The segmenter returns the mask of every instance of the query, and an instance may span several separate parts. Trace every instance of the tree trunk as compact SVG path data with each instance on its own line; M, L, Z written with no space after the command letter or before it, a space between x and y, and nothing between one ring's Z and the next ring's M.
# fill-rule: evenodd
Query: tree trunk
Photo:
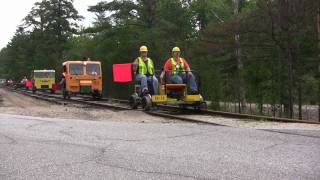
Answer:
M291 45L292 44L288 43L288 59L287 59L289 67L288 72L289 73L288 82L289 88L288 86L289 96L289 117L292 118L293 118L293 102L294 104L293 97L293 86L294 88L293 81L293 54L292 50Z
M144 0L143 3L145 7L146 5L146 9L145 9L147 13L146 16L146 20L147 28L149 29L153 28L156 22L156 14L157 4L158 4L157 0Z
M303 94L302 95L303 83L303 71L304 63L303 63L300 51L300 46L298 43L295 47L295 58L296 56L295 62L297 63L296 70L296 81L298 97L298 116L301 121L302 119L302 110L303 102L302 98Z
M240 0L233 0L234 2L234 14L236 18L237 23L236 24L235 44L235 56L237 64L237 68L238 72L237 74L238 78L238 96L240 104L241 104L241 108L239 108L239 113L244 112L246 107L245 91L244 84L244 78L243 63L241 57L241 52L240 35L239 31L240 27L239 13L240 11Z
M275 83L276 79L275 70L275 64L276 66L275 60L272 60L272 75L271 79L272 77L271 86L271 93L272 113L273 117L277 116L276 115L276 104L275 89Z
M320 7L318 7L317 20L317 24L318 40L318 119L320 123Z
M298 87L298 98L299 112L299 119L302 120L302 88L301 81L299 78Z
M293 118L293 86L294 88L293 79L293 63L294 55L292 41L292 35L290 30L289 13L289 9L290 1L288 0L281 0L279 1L280 9L280 23L281 33L283 37L284 38L280 40L283 41L283 48L284 56L286 60L284 61L285 65L289 68L287 69L288 74L286 83L287 85L286 89L283 91L287 90L288 94L288 98L286 100L285 107L287 103L287 107L284 109L288 111L289 118Z
M63 19L62 14L62 1L60 0L58 2L58 28L57 26L58 41L57 54L58 62L56 60L53 68L59 67L59 65L57 63L61 61L63 60L63 44L64 44L62 36L62 17Z

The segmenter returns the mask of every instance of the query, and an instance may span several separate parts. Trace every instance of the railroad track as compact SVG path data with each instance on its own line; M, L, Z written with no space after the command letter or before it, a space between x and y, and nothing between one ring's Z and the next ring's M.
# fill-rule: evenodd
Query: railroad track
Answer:
M100 100L93 101L91 97L89 96L83 96L73 97L70 99L63 99L63 97L59 94L50 94L39 92L35 93L34 95L31 91L21 90L12 90L11 88L11 92L12 91L29 96L35 98L57 104L65 105L70 103L83 104L95 107L112 109L117 110L132 110L128 104L128 100L124 100L109 98L104 98ZM174 112L172 108L168 109L162 108L155 111L149 111L144 113L146 113L153 116L163 117L165 118L178 120L191 122L196 123L202 123L206 124L224 126L224 125L219 124L212 122L205 121L192 118L177 116L178 115L182 115L180 110L176 108ZM140 110L138 108L138 111L143 111L142 109Z
M197 114L202 115L217 116L240 119L251 120L257 121L258 120L269 121L278 122L297 123L301 123L316 124L320 124L320 122L294 119L275 117L268 116L264 116L245 114L233 113L229 112L217 111L203 109L199 110L189 109L181 109L180 107L169 105L157 105L158 109L165 110L183 111L189 113ZM130 102L127 100L115 99L105 98L108 100L119 102L127 104ZM148 112L146 113L151 114L154 112L150 111L152 112Z
M292 119L273 117L252 115L246 114L241 114L225 112L218 111L204 110L199 110L185 109L181 110L179 107L166 105L158 105L156 110L149 111L145 113L155 116L178 120L191 122L196 123L202 123L214 125L224 125L204 120L193 118L186 116L189 114L203 116L203 115L217 117L217 116L222 117L232 118L249 121L247 120L258 121L262 120L265 121L296 123L320 124L320 122L308 121ZM128 104L129 104L127 100L116 99L112 98L103 98L100 100L92 100L91 96L77 96L70 99L65 99L59 94L50 94L42 92L38 92L34 94L30 91L24 90L15 90L6 88L9 90L22 94L35 98L47 101L53 103L65 105L66 104L78 104L82 105L95 107L100 108L105 108L117 110L131 110ZM142 110L137 109L141 112Z

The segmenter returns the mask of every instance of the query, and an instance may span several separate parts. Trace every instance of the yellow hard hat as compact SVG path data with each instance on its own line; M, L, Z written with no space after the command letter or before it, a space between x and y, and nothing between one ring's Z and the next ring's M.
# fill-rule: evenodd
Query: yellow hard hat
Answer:
M172 52L180 52L180 48L178 47L174 47L172 50Z
M148 52L148 50L146 46L141 46L140 48L140 52Z

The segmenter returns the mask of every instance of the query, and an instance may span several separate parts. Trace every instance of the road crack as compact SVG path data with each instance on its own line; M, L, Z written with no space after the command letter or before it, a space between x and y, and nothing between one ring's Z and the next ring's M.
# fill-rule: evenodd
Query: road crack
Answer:
M172 176L176 176L186 178L190 178L202 180L214 180L210 178L196 177L198 176L184 175L184 174L168 172L154 171L140 170L133 168L126 167L118 165L112 165L96 161L97 164L112 168L122 169L128 171L139 173L152 174L165 175Z
M182 134L181 135L167 136L154 138L134 139L117 138L108 137L94 136L95 137L99 140L111 140L115 141L132 142L137 142L152 141L162 139L160 140L169 139L173 139L178 138L189 137L201 135L203 135L207 132L197 132L199 133Z
M2 133L0 133L1 136L5 138L5 140L8 140L8 142L0 142L0 144L5 145L5 144L10 145L17 144L17 140L16 140L13 138L6 135Z

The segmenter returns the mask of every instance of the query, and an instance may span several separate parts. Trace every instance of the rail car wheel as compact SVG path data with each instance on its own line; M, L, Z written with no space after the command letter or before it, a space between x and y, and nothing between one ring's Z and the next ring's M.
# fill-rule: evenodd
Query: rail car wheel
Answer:
M199 109L202 110L200 109L204 110L207 110L208 106L207 108L207 104L205 100L202 95L199 96L201 97L200 100Z
M34 87L32 89L32 93L35 93L37 89Z
M203 102L200 102L200 109L205 110L207 110L208 109L207 104L204 100Z
M193 109L197 111L200 111L200 103L196 103L193 105Z
M135 93L136 94L132 94L129 99L129 104L132 109L136 109L138 107L139 103L139 99L140 99L138 95Z
M193 104L193 109L198 111L203 110L207 110L207 103L205 101L201 101Z
M193 105L193 109L199 111L203 110L207 110L207 104L204 100L203 102L198 102L194 104Z
M185 104L180 104L178 105L181 110L183 110L187 109L187 105Z
M152 106L152 102L151 97L150 95L145 95L147 96L143 96L141 104L142 104L142 108L146 111L149 111L150 110Z

